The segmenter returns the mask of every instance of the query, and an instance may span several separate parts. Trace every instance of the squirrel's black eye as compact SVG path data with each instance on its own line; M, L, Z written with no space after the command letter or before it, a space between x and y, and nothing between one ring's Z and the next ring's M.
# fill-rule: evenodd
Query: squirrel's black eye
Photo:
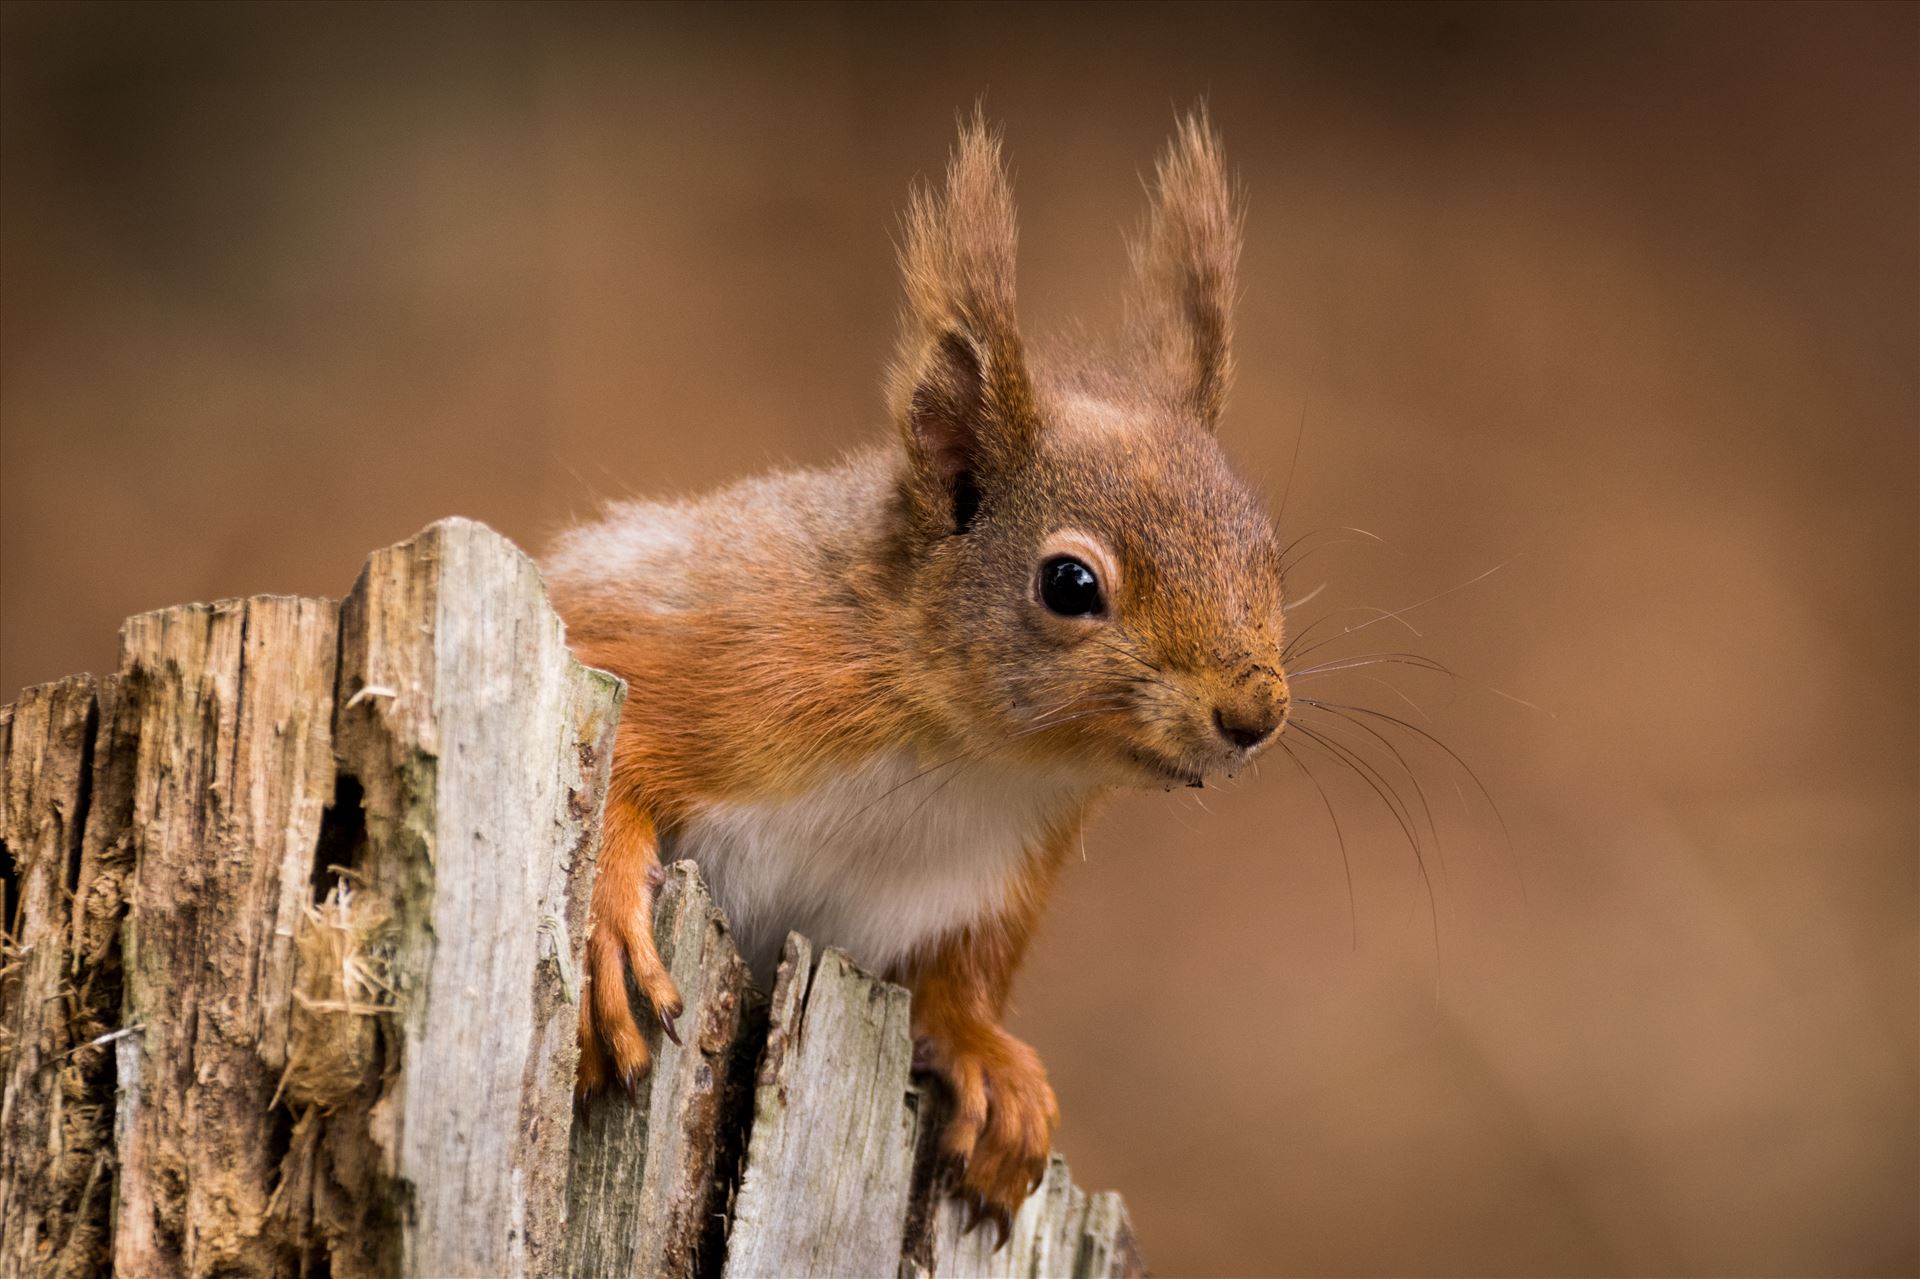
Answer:
M1049 610L1061 616L1076 617L1096 615L1103 611L1104 603L1098 578L1089 566L1075 558L1060 556L1049 559L1041 566L1038 585L1040 599Z

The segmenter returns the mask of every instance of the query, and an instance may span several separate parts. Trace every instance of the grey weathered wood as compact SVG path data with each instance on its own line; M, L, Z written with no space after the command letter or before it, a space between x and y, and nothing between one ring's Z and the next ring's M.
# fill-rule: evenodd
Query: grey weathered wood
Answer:
M1110 1276L1114 1279L1130 1279L1147 1274L1146 1264L1121 1197L1117 1192L1103 1191L1089 1197L1087 1216L1075 1269L1076 1279L1098 1279L1102 1276Z
M93 1255L78 1232L89 1215L89 1180L98 1188L99 1126L85 1110L98 1111L101 1101L77 1087L79 1069L73 1058L84 1024L74 1016L73 958L67 885L78 869L88 788L88 758L96 706L93 679L83 676L25 690L16 704L0 710L0 861L6 862L15 905L0 953L0 1223L0 1276L77 1273Z
M861 972L838 950L828 949L812 969L810 944L795 934L785 944L772 997L768 1041L756 1080L753 1123L728 1242L725 1276L886 1275L897 1270L910 1196L916 1132L916 1098L909 1081L912 1055L907 991Z
M583 1105L573 1128L566 1273L581 1279L597 1276L690 1276L696 1271L697 1253L719 1204L715 1176L716 1150L733 1136L725 1110L743 1041L751 978L719 913L690 861L671 866L654 905L654 939L685 1003L680 1025L684 1046L674 1044L647 1018L654 1067L635 1097L612 1090Z
M273 1275L288 1270L286 1244L267 1229L267 1211L277 1167L271 1103L283 1068L295 928L306 900L320 820L335 778L329 734L335 651L334 608L323 600L261 598L171 609L131 618L122 633L123 679L138 718L131 829L134 861L124 938L126 1042L121 1052L120 1163L114 1254L118 1274Z
M996 1250L997 1235L989 1224L968 1233L965 1210L958 1202L929 1187L934 1196L927 1238L917 1249L910 1240L905 1277L935 1276L939 1279L1052 1279L1055 1275L1072 1279L1130 1279L1146 1272L1120 1197L1109 1192L1089 1196L1073 1183L1065 1159L1056 1153L1051 1159L1043 1182L1016 1214L1005 1245Z
M501 1276L546 1273L559 1265L573 1084L577 1058L575 996L590 883L585 864L596 855L602 799L623 685L572 660L532 562L497 534L469 521L449 520L373 557L341 609L341 665L335 741L342 765L362 786L367 838L359 872L392 913L389 979L395 989L399 1063L387 1091L368 1113L369 1136L396 1188L397 1269L408 1276Z

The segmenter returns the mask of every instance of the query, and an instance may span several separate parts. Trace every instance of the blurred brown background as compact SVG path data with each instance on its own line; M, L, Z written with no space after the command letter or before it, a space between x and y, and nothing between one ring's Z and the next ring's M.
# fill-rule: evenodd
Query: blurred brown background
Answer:
M984 90L1018 165L1027 323L1114 316L1122 231L1175 108L1207 94L1252 197L1239 347L1244 374L1223 435L1277 507L1304 416L1286 531L1359 526L1385 539L1317 553L1295 582L1329 587L1295 622L1340 605L1400 607L1507 566L1458 592L1323 652L1411 648L1451 664L1459 683L1386 665L1317 686L1412 716L1410 701L1487 782L1512 829L1512 854L1472 784L1437 750L1411 750L1443 839L1432 917L1405 840L1366 787L1321 765L1353 863L1354 932L1338 846L1317 793L1276 755L1261 778L1206 797L1128 797L1095 828L1024 977L1018 1028L1044 1051L1067 1110L1061 1139L1083 1183L1124 1189L1156 1269L1177 1274L1898 1274L1920 1270L1920 1125L1916 1110L1920 312L1919 12L1913 6L1216 8L6 7L4 24L0 690L113 663L119 619L149 606L258 591L341 594L368 550L459 512L533 545L606 494L696 489L780 460L819 460L883 427L876 388L896 305L889 236L908 181L941 165L956 112Z

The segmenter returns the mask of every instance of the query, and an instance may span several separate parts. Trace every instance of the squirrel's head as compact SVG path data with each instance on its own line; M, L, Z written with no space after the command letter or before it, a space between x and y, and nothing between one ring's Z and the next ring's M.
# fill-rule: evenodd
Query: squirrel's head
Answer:
M1014 317L1015 212L998 142L977 115L963 130L942 193L916 192L906 217L902 259L908 306L888 390L904 444L898 533L916 671L933 676L939 716L975 744L1117 783L1187 785L1245 763L1283 728L1290 700L1282 665L1281 559L1271 520L1227 462L1213 434L1231 381L1230 323L1241 226L1216 135L1198 111L1182 123L1159 165L1150 213L1132 248L1133 281L1125 339L1111 356L1036 360L1023 345Z

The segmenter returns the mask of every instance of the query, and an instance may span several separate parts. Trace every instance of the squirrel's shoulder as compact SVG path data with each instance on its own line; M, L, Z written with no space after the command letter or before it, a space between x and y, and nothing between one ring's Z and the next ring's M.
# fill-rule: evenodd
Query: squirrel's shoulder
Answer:
M620 500L607 503L596 516L566 529L550 542L541 566L557 598L616 591L655 611L701 608L712 590L734 590L747 583L775 581L788 585L863 555L880 535L898 484L897 463L890 450L874 447L848 454L830 465L777 470L745 478L699 496L670 500Z

